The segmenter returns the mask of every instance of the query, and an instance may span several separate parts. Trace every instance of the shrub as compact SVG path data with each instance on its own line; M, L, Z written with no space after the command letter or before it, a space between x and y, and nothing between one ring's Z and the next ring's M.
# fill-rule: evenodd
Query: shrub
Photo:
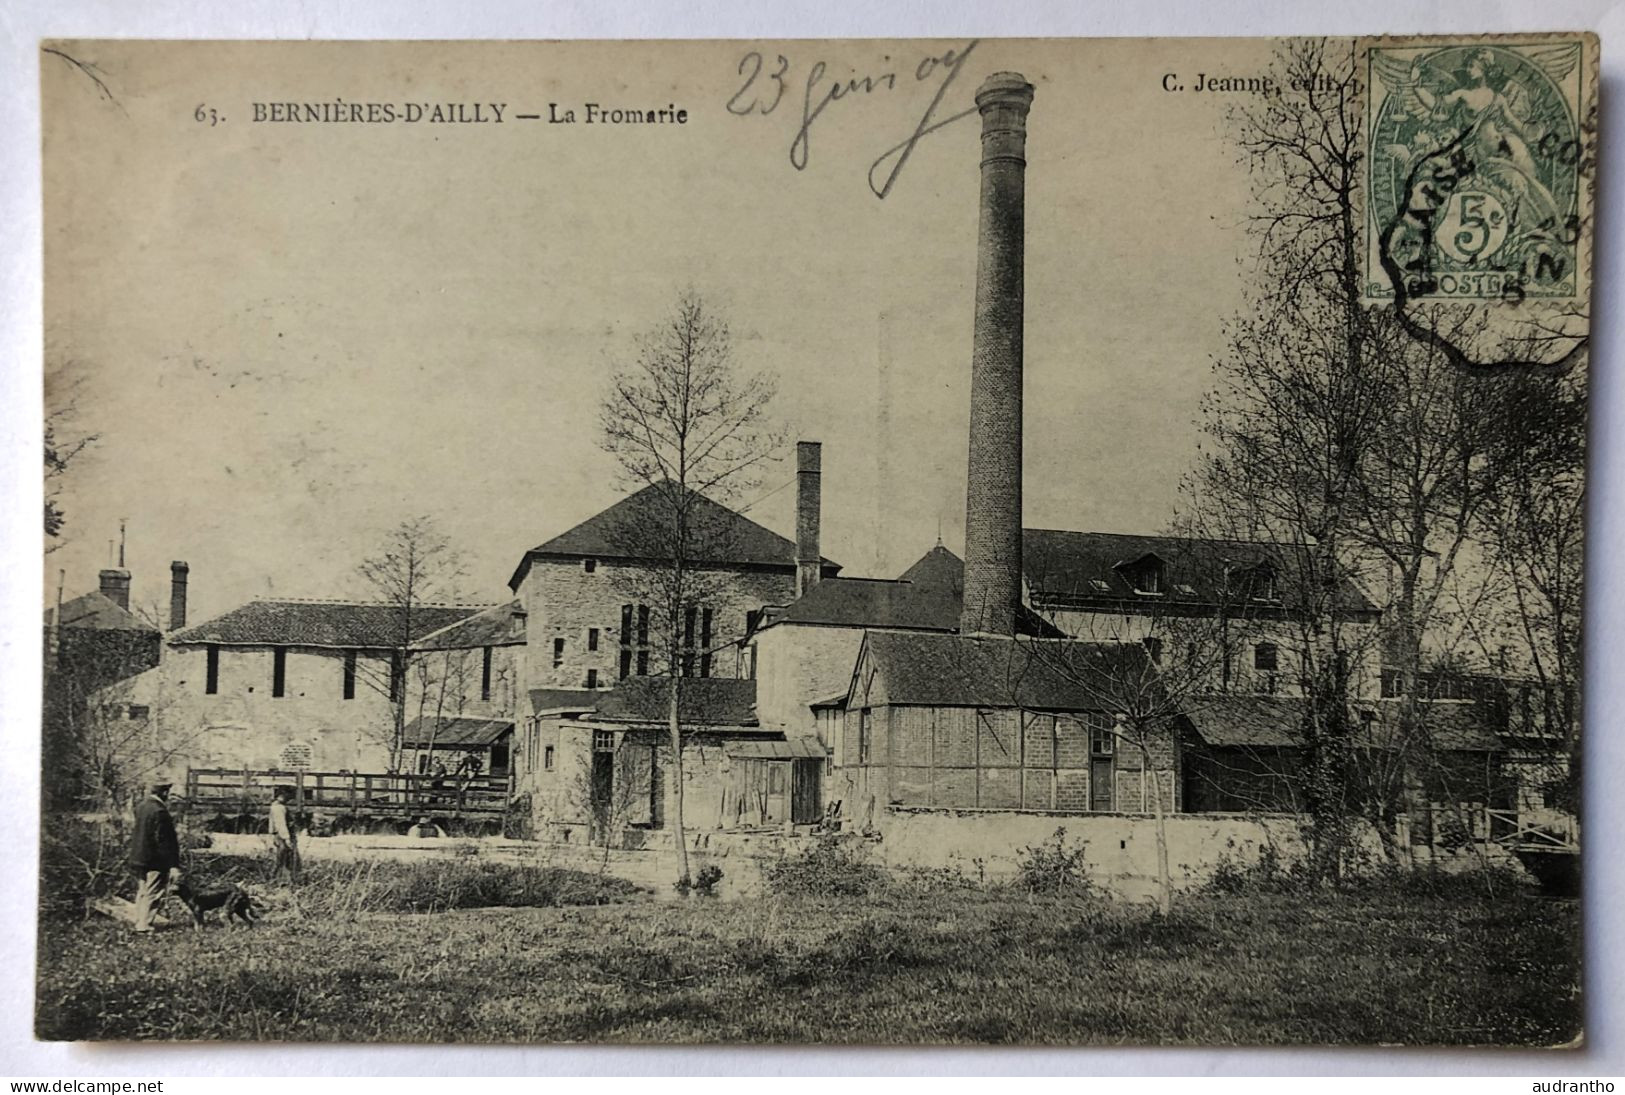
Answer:
M795 896L866 896L884 888L889 881L883 870L865 860L860 845L850 838L843 838L835 834L823 834L801 854L779 860L764 871L764 878L771 892Z
M1071 891L1083 891L1091 888L1085 861L1087 840L1069 843L1064 827L1057 827L1049 841L1020 849L1015 886L1029 893L1055 894Z
M39 907L42 915L53 917L83 916L90 901L108 897L129 886L133 877L127 865L128 835L117 820L87 821L60 815L47 815L42 826L41 842Z
M469 908L597 905L623 901L642 891L627 881L563 868L481 862L476 859L460 858L410 864L379 862L307 864L297 891L299 909L309 915L350 916L381 912L427 913Z
M722 869L714 864L707 864L692 879L686 874L673 885L675 889L686 896L692 893L699 896L714 896L716 888L724 876Z

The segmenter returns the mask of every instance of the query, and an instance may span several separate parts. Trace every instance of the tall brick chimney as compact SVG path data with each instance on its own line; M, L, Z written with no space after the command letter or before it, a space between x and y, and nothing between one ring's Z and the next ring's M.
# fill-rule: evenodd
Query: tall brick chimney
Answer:
M177 631L186 627L187 607L187 590L189 567L185 561L172 561L171 566L172 575L170 604L169 627L171 631Z
M981 196L972 374L964 592L960 632L1012 635L1021 595L1023 342L1024 196L1026 121L1035 90L1020 74L1004 72L989 76L974 97L982 118Z
M820 546L821 502L821 443L814 441L798 441L797 446L796 557L797 567L796 596L801 596L818 583L821 577L822 560Z
M100 592L122 608L128 610L130 601L131 576L129 570L119 567L103 569L99 574L100 584Z

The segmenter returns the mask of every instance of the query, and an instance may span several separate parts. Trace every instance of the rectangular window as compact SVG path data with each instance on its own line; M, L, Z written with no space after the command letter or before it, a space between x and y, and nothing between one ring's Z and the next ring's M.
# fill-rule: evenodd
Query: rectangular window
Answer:
M638 605L637 643L638 647L647 647L649 643L650 611L648 605Z
M599 648L599 629L595 628L589 628L587 636L587 651L596 652Z
M399 702L404 694L405 686L405 660L401 651L393 649L390 660L389 697L390 702Z
M637 676L649 676L649 651L645 649L637 651Z
M583 560L583 569L585 573L590 574L595 572L597 563L595 559L588 558Z
M345 651L343 665L342 699L347 700L354 700L356 692L356 685L358 652L354 650Z
M551 745L546 745L543 751L543 769L550 771L554 769L555 761L555 747Z
M615 752L615 736L613 731L603 730L593 730L592 748L594 752Z
M713 610L707 607L701 611L701 650L700 677L711 677Z
M1254 666L1255 670L1274 672L1278 667L1278 650L1274 643L1260 643L1255 646L1254 655Z
M866 765L870 764L871 748L871 710L867 707L860 710L858 726L858 765Z
M220 650L218 646L211 645L206 648L206 694L218 694Z
M1111 729L1094 725L1091 729L1091 755L1096 756L1110 756L1114 754L1115 736Z
M697 613L696 607L688 606L684 612L682 635L682 651L680 673L684 676L694 676L696 667L695 660L695 648Z
M553 641L553 647L552 664L554 668L562 667L564 661L565 645L565 639L562 637L556 637Z
M486 701L491 700L493 660L493 647L487 646L482 648L481 700Z
M283 647L274 647L273 652L273 671L272 696L278 698L285 696L286 674L286 660L287 650Z
M130 705L128 709L128 716L130 720L141 721L146 720L149 716L150 711L148 705Z
M589 690L598 688L598 671L595 669L588 669L586 675L586 686Z
M632 657L632 653L631 649L627 647L623 647L620 652L619 675L620 679L626 679L631 675Z

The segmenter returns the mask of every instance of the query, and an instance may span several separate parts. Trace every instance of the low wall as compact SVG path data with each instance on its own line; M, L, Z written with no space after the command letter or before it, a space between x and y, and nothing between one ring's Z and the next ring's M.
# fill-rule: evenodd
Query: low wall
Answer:
M930 810L893 808L875 818L882 838L874 853L889 867L949 868L993 882L1014 876L1025 848L1053 841L1058 829L1069 846L1083 846L1085 868L1098 885L1127 897L1149 895L1157 880L1157 820L1152 816L1105 814L1087 816L988 810ZM1170 877L1177 888L1204 882L1226 858L1246 864L1256 863L1263 847L1272 845L1284 864L1303 856L1302 819L1295 815L1169 814L1166 819ZM1363 836L1374 843L1376 837L1368 831Z

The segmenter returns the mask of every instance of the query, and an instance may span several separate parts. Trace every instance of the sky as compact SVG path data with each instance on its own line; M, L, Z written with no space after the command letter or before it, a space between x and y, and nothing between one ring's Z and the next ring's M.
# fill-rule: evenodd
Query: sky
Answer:
M97 436L63 481L66 537L46 559L46 599L92 590L124 519L136 605L167 604L170 559L189 561L194 622L258 597L364 597L354 567L403 519L430 514L466 556L466 599L497 601L523 553L612 503L627 489L599 443L597 412L607 378L688 288L729 318L740 368L772 373L780 391L770 411L787 441L741 504L768 528L793 533L793 441L823 441L823 549L852 575L895 576L938 540L962 548L979 154L978 119L965 116L921 137L883 200L870 191L870 164L912 134L940 89L934 120L962 113L989 72L1019 70L1034 84L1027 171L1025 524L1130 533L1164 528L1197 453L1197 417L1226 320L1242 306L1248 180L1226 135L1226 112L1246 96L1165 91L1167 74L1259 74L1270 62L1267 41L981 41L952 66L969 41L816 43L59 43L66 54L94 66L108 94L66 59L43 65L47 401L72 405L71 430ZM254 122L255 102L339 103L506 103L503 124L342 124ZM808 111L832 80L874 76L876 91L845 94L815 113L800 170L791 161L810 72L823 63ZM585 103L688 110L686 125L583 125ZM578 113L575 125L514 118L553 104ZM785 91L769 114L774 72L783 68ZM759 48L762 72L742 90Z

